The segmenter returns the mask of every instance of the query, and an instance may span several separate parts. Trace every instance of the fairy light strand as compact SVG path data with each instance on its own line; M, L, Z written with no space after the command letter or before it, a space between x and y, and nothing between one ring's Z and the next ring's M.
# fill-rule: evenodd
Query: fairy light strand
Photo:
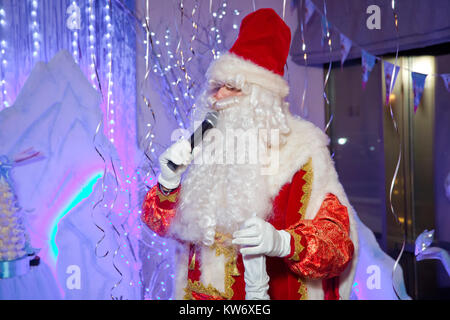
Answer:
M38 1L36 0L32 0L31 3L31 9L30 14L31 16L30 21L31 25L32 45L33 50L32 53L32 57L35 59L39 58L41 37L39 31L39 25L37 20L38 12Z
M155 115L147 98L143 92L143 86L148 79L151 69L150 64L151 54L154 53L153 42L154 33L150 31L149 4L149 0L146 0L145 5L145 15L144 22L141 22L145 32L145 38L143 42L145 45L145 74L140 86L141 95L145 106L152 112L153 120L156 121ZM143 140L144 150L145 157L150 161L150 168L142 179L145 187L146 187L153 178L150 174L157 175L153 168L153 158L155 150L153 146L153 140L155 136L153 133L153 127L150 121L147 125L147 132ZM149 296L153 297L155 294L155 289L153 284L144 285L141 274L141 279L137 284L144 289L144 298ZM155 59L155 64L153 67L154 72L162 71L162 67L158 68L159 63L159 59ZM170 46L170 33L166 29L165 41L166 39L166 47ZM147 231L147 229L142 227L142 221L139 218L137 228L139 230ZM149 248L151 248L150 244L146 243L141 237L140 241L145 244ZM174 57L170 49L168 52L171 59ZM149 254L148 253L147 258L149 260L154 257ZM162 285L162 291L167 291L166 287ZM140 175L140 171L137 171L136 175ZM139 216L141 215L142 211L138 211ZM147 154L149 150L152 154ZM121 166L119 170L124 170ZM156 238L156 233L152 235ZM133 177L134 181L137 177ZM171 266L167 264L167 268ZM158 295L156 299L160 298ZM128 183L131 180L127 180ZM131 282L130 285L134 285ZM168 70L167 67L164 69Z
M115 122L114 118L115 111L113 107L114 101L112 95L112 88L113 84L112 77L112 36L113 30L111 22L111 15L112 9L109 4L109 0L106 0L106 4L104 8L105 12L105 16L104 18L106 25L106 33L104 37L106 44L106 58L107 72L106 76L107 80L107 86L106 109L107 132L107 136L111 143L114 143L114 128Z
M72 31L72 54L74 59L77 64L79 63L79 55L78 51L79 45L79 38L78 31L80 28L80 26L76 24L76 25L73 26ZM76 1L72 1L72 6L78 10L73 13L76 15L79 13L79 8ZM79 17L75 17L79 19L81 18ZM76 18L75 21L77 21Z
M96 15L95 11L94 0L89 0L88 15L88 52L90 64L89 65L90 79L92 83L93 89L97 89L96 79L98 83L98 73L96 67L97 64L96 59L96 40L95 25Z
M0 85L2 94L2 104L0 110L9 107L9 104L7 96L7 91L6 72L8 64L7 59L7 42L3 37L0 41L0 58L1 62L0 69L1 74L0 77L1 81ZM2 7L0 10L0 28L3 30L2 35L8 34L6 31L7 26L6 19L6 12Z
M220 58L222 49L224 48L224 44L222 39L223 37L220 32L221 28L222 21L227 12L228 5L226 1L223 1L219 6L217 11L212 12L212 20L213 24L209 31L211 35L210 38L211 51L213 55L214 60ZM239 10L234 10L235 15L239 15ZM237 24L233 24L233 29L237 29Z
M149 102L143 92L143 87L148 78L150 74L150 58L152 39L152 34L150 30L149 4L149 0L146 0L145 5L145 21L141 24L145 31L145 40L143 41L145 45L145 73L144 78L140 86L141 95L143 99L144 103L151 111L154 116L153 111ZM147 153L148 149L151 149L153 144L153 138L154 136L152 132L153 130L151 123L147 123L148 130L143 140L144 146L144 152L146 156L150 161L150 158ZM149 178L150 174L150 169L144 178L144 182Z

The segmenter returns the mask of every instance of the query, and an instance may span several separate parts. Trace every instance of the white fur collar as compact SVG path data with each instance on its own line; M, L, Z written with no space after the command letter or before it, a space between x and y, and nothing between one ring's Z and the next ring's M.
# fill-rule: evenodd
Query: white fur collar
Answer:
M291 181L294 174L304 166L308 162L310 158L317 158L313 156L319 153L328 152L327 146L329 142L328 136L312 123L299 117L296 117L288 113L286 116L288 124L291 130L290 134L286 137L288 141L278 150L271 149L273 158L273 152L279 152L278 165L278 169L275 174L268 177L270 193L272 197L276 196L283 185ZM313 169L314 173L314 180L318 180L321 171ZM313 168L317 166L315 165L316 159L313 159Z

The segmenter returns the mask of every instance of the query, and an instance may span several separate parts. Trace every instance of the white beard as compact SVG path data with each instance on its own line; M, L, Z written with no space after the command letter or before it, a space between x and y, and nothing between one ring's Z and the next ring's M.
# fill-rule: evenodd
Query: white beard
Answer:
M272 203L267 186L267 176L262 174L260 161L254 162L249 161L250 153L248 146L243 146L237 143L232 150L223 151L223 161L195 164L201 155L201 151L195 152L195 158L184 178L180 193L180 199L176 216L170 227L169 233L182 240L200 243L209 246L213 244L216 232L231 234L242 227L243 222L249 218L255 216L266 219L272 211ZM285 128L286 123L273 123L274 117L283 119L284 114L274 114L273 109L281 113L281 108L264 108L256 108L250 104L250 96L244 96L237 99L231 99L230 105L226 108L221 110L216 128L226 140L226 129L240 129L247 130L251 128L279 129L283 135L290 130ZM227 152L231 151L238 155L245 153L245 162L229 164L226 160ZM204 143L211 137L210 130L204 139ZM261 140L259 143L267 147L268 143ZM206 153L206 143L202 146Z

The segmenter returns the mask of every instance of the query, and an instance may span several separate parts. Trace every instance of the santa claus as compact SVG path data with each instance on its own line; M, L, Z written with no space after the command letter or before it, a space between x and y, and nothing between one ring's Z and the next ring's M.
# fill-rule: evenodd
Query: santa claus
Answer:
M260 9L243 18L238 38L230 50L212 63L208 70L207 108L216 110L219 115L216 128L207 132L203 140L216 142L193 150L188 140L180 139L161 154L158 182L147 194L143 206L142 221L160 236L178 239L175 297L179 299L348 299L352 288L358 246L354 212L340 183L327 147L329 139L321 130L309 122L291 115L285 101L289 88L283 76L291 38L289 27L272 9ZM229 132L256 132L256 138L247 143L234 143L239 134L229 136ZM174 171L169 165L170 161L179 166ZM258 154L257 161L250 161L255 152Z

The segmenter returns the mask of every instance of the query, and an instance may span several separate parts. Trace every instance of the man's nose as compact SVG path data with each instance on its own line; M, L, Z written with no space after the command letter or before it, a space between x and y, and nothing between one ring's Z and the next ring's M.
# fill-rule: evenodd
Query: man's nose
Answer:
M225 87L221 87L215 94L214 97L218 100L223 99L225 96L226 91Z

